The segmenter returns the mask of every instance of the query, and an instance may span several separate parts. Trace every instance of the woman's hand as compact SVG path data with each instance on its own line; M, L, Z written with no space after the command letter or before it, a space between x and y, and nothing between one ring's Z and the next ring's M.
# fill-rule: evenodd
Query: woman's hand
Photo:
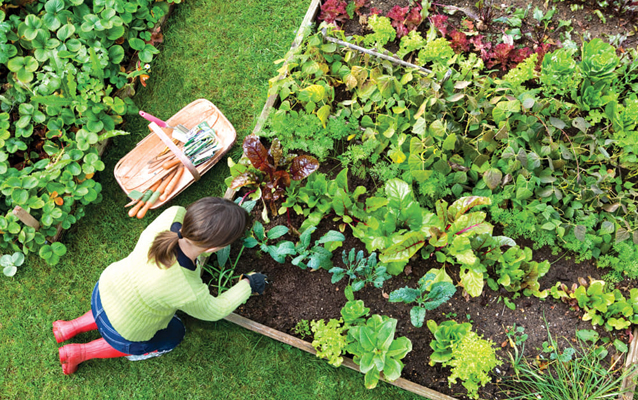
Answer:
M257 273L252 273L247 275L243 275L240 278L248 281L251 287L252 293L256 293L260 295L263 294L267 281L267 277L265 274Z

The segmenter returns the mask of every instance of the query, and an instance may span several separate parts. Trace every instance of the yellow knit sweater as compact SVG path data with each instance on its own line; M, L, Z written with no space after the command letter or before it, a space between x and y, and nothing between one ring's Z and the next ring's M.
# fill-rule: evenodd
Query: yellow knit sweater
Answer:
M178 309L194 317L215 322L229 314L248 299L251 293L250 284L244 279L218 297L210 296L208 287L201 279L201 264L193 271L181 267L177 262L170 268L159 268L156 263L148 261L147 254L154 239L159 232L169 230L173 222L182 222L186 211L184 207L174 206L166 210L143 231L132 253L124 259L108 266L103 272L99 281L99 288L102 305L112 325L123 338L132 341L145 341L151 339L157 331L166 328L170 320Z

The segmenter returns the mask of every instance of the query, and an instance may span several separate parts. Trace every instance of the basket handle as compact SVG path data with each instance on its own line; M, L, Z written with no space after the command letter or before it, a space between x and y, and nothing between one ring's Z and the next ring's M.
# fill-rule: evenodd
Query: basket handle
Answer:
M182 163L188 170L193 177L196 182L200 179L200 175L195 167L188 158L173 142L166 134L155 122L152 122L148 125L152 132L156 134L166 145Z

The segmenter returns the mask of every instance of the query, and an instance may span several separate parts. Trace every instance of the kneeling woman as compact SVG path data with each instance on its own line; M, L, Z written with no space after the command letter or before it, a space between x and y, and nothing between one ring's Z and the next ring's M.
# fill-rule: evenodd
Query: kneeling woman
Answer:
M252 274L242 279L233 287L218 297L210 296L208 287L201 279L201 268L197 258L204 253L214 252L232 243L243 235L249 218L245 210L228 200L210 197L198 200L187 208L176 206L167 209L143 231L132 253L124 259L108 266L103 272L93 291L91 302L91 311L72 321L54 321L53 332L58 343L65 341L82 332L98 329L102 337L87 344L68 344L58 350L64 374L73 374L81 362L95 358L110 358L126 356L132 361L156 356L170 351L178 345L184 337L185 327L174 312L181 310L196 318L211 321L219 320L229 314L248 299L252 292L262 294L265 286L265 274Z

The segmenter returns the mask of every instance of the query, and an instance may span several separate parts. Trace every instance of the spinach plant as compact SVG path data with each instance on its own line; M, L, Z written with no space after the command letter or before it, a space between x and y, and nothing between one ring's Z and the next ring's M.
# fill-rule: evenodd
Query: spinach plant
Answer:
M299 242L294 246L292 255L297 255L292 259L292 264L298 266L303 269L309 268L312 270L316 270L320 268L329 269L332 267L332 251L323 246L328 246L331 248L338 246L345 240L345 236L341 233L336 231L329 231L320 238L316 240L312 248L309 247L311 242L311 235L316 229L316 227L310 227L301 234Z

